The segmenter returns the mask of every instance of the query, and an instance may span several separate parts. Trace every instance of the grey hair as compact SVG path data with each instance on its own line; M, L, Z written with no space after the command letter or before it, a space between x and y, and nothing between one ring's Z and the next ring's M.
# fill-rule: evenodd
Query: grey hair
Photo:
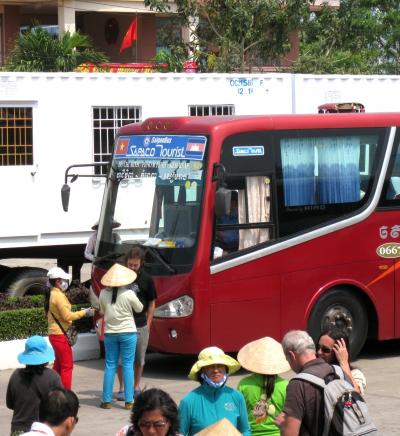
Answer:
M315 344L313 340L309 334L305 331L299 330L292 330L286 333L282 341L282 345L285 355L290 351L291 351L297 354L301 354L307 351L310 351L315 353L316 349Z

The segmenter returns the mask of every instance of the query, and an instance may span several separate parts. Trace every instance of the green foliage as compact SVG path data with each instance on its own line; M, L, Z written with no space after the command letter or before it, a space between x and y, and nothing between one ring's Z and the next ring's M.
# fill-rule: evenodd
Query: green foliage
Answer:
M0 312L0 340L4 341L7 340L20 339L35 335L47 335L47 322L46 322L43 309L34 308L32 309L26 309L3 311Z
M7 293L0 293L0 310L10 310L24 308L43 307L44 301L44 295L39 295L18 297L9 296Z
M297 30L302 22L308 14L309 1L301 2L294 0L228 0L223 1L217 0L176 0L178 13L183 23L192 29L197 39L196 48L192 46L191 51L203 51L201 59L207 59L213 53L213 63L211 69L207 64L199 63L203 68L222 72L251 70L252 66L264 65L266 61L273 62L290 50L289 36L291 31ZM145 0L145 5L159 12L167 12L171 9L167 0Z
M43 308L32 308L30 309L8 310L0 311L0 341L2 341L26 338L33 335L38 335L47 336L47 320ZM83 318L73 322L79 332L87 332L91 329L92 323L92 318ZM72 310L79 310L80 306L74 306Z
M168 47L168 50L160 50L154 59L158 63L166 63L168 66L168 71L177 72L182 72L184 63L188 59L189 53L189 46L181 41L180 36L175 30L174 25L180 27L182 23L181 20L175 20L170 27L167 26L160 30L157 36L161 46Z
M398 1L388 0L384 1L370 0L341 0L340 10L330 10L326 8L310 17L303 25L301 35L301 54L294 66L294 71L302 73L367 74L400 74L400 10Z
M98 64L104 62L108 62L106 56L93 48L88 36L78 32L71 34L68 32L64 33L60 38L55 37L39 27L35 27L29 31L19 36L9 58L4 70L8 71L31 72L65 72L72 71L79 65L83 63L93 63Z

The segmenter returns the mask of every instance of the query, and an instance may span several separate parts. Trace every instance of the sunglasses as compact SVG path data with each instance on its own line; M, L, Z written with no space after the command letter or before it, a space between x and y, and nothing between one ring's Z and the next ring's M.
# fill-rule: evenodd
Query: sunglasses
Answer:
M327 354L331 353L332 351L333 350L328 347L318 344L317 346L317 350L320 350L322 353Z
M160 420L158 421L140 421L139 423L139 427L148 429L152 427L153 427L156 429L160 429L164 428L167 424L167 422L165 421Z

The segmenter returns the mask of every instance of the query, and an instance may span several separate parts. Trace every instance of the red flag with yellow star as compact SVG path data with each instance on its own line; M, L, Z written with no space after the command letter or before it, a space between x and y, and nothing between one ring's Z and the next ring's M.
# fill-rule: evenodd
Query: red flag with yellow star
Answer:
M126 154L128 149L129 141L128 139L119 139L117 145L116 150L116 154Z

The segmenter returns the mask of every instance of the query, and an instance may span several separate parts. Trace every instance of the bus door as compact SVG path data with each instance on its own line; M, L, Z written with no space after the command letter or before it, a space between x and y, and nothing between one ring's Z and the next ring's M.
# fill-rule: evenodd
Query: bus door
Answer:
M379 244L377 248L377 254L381 259L383 264L388 265L382 271L377 280L384 278L385 274L393 277L395 291L393 305L394 315L394 337L399 337L400 333L400 149L399 145L400 135L398 131L396 138L391 160L388 170L380 202L380 214L382 217L379 224Z
M269 243L276 235L273 201L275 187L273 183L273 150L270 134L258 132L237 135L227 138L222 147L220 164L225 168L224 187L230 195L230 210L221 216L216 216L214 226L214 238L211 256L210 301L211 344L218 345L227 351L236 350L246 343L266 334L277 337L280 335L279 315L280 287L280 277L261 260L257 260L254 254L257 249Z

